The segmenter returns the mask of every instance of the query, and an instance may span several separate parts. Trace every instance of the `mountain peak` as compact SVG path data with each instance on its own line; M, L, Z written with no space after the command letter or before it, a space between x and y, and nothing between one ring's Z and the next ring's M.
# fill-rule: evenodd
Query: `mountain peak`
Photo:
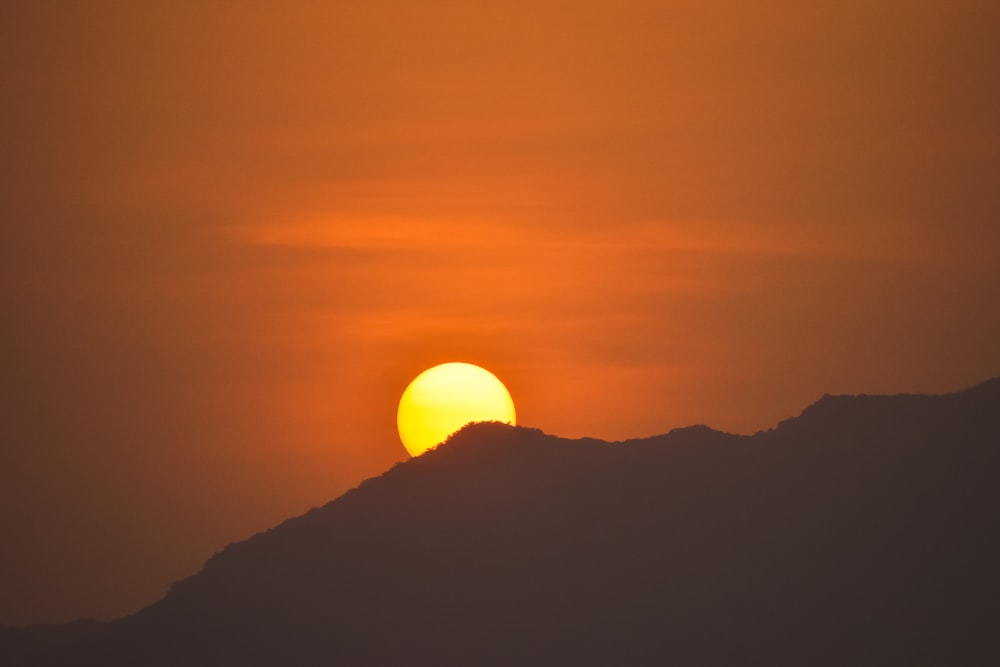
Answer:
M178 583L160 602L25 663L39 665L350 665L755 664L982 664L1000 661L991 613L1000 590L995 519L1000 513L996 488L1000 464L1000 386L994 381L965 392L940 396L825 396L795 418L754 436L733 436L699 425L644 439L616 443L558 438L535 429L495 423L469 424L442 444L319 508L218 553L198 575Z
M980 414L985 410L990 411L1000 400L1000 376L964 390L941 395L919 394L873 395L869 394L845 395L824 394L821 398L804 409L800 415L780 422L777 429L798 432L829 426L842 435L851 429L870 430L884 426L901 425L925 419L917 414L928 409L948 423L988 416Z
M539 441L550 437L543 433L540 429L514 425L507 423L495 421L468 423L450 436L434 449L438 450L462 447L476 447L507 446L528 441Z

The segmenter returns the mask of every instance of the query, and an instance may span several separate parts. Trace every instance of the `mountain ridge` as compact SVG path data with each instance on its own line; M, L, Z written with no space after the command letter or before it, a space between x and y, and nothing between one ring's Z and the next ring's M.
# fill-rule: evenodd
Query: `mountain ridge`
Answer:
M566 440L535 429L487 423L466 427L433 451L393 467L328 503L217 552L197 575L177 582L162 600L87 635L26 658L23 664L329 664L608 664L656 664L672 659L688 664L834 664L938 658L951 664L971 664L972 655L1000 655L989 642L987 607L999 589L991 564L1000 553L996 543L998 448L1000 441L1000 378L946 395L826 396L772 429L748 436L723 433L700 425L615 444L593 439Z

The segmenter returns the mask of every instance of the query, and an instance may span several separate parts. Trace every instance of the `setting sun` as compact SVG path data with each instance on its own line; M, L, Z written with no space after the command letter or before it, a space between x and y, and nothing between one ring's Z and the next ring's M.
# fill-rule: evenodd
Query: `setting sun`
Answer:
M397 415L397 424L400 437L410 456L418 456L470 422L497 421L515 424L515 408L509 392L500 380L487 370L472 364L453 362L436 366L421 373L410 383L400 399Z

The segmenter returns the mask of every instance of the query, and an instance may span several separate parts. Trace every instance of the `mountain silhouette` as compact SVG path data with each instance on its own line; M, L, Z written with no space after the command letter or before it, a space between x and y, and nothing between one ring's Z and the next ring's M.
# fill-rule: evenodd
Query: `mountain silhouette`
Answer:
M1000 665L998 517L1000 509L1000 377L963 392L939 396L828 396L771 430L741 437L697 426L623 443L561 439L533 429L490 423L469 425L436 449L363 483L334 501L215 554L199 574L176 583L164 598L130 617L69 632L4 631L7 663L30 665L708 665Z

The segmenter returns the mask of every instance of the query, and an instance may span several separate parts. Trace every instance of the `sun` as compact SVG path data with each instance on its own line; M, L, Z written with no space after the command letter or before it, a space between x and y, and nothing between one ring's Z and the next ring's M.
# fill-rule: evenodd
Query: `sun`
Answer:
M407 387L400 400L397 413L397 424L401 441L411 456L418 456L470 422L497 421L515 424L515 408L509 392L497 377L481 367L469 363L452 362L435 366L419 374Z

